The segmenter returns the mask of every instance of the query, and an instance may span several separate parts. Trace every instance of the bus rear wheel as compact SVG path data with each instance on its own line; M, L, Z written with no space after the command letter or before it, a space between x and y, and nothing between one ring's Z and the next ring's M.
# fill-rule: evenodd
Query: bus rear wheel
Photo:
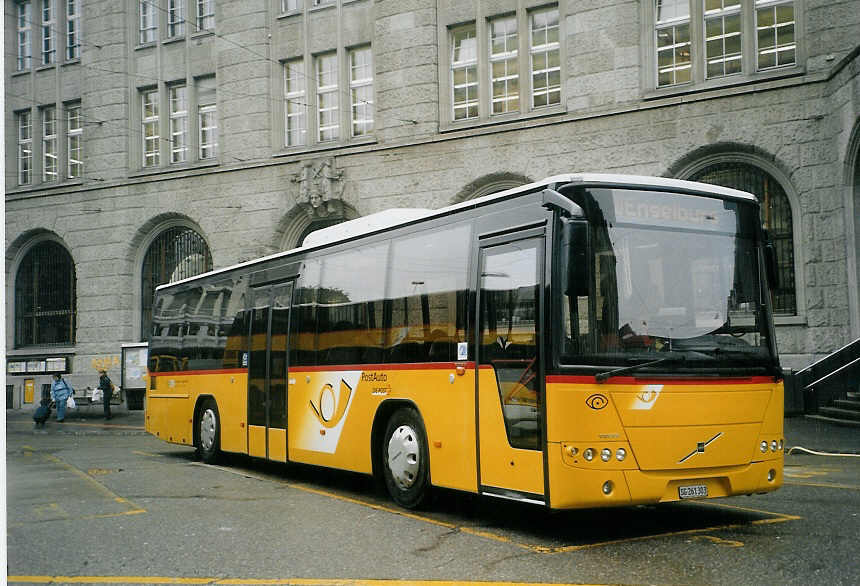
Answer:
M423 422L417 411L411 408L401 408L394 412L388 422L381 451L386 488L394 501L405 508L414 509L424 503L429 491L429 451Z
M198 415L197 453L198 457L204 462L209 464L217 462L220 451L220 420L217 406L213 400L209 399L202 404Z

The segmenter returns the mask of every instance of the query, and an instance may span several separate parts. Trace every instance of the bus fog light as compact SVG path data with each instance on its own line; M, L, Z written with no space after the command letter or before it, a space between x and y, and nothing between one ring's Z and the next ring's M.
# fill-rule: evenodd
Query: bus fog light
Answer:
M774 469L770 469L767 476L768 482L773 482L776 476L776 472Z
M771 443L771 450L774 452L778 451L777 450L777 441L775 440L774 439Z
M583 456L587 462L593 460L595 454L594 449L590 448L587 448L583 453Z
M612 453L612 452L609 448L605 448L601 450L601 460L605 462L607 462L611 459Z
M761 442L760 449L762 453L766 453L768 448L768 446L767 441L762 440L764 441Z
M602 487L602 491L604 495L609 495L612 493L614 486L613 482L610 480L604 483Z
M616 453L616 458L619 462L623 461L626 457L626 450L623 448L619 448Z

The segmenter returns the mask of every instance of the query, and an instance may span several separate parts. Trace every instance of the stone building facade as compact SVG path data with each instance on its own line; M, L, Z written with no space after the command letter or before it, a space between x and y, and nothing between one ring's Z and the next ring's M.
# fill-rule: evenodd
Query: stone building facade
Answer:
M860 0L242 0L81 0L6 0L5 115L7 400L20 405L26 386L47 383L52 368L64 370L75 387L95 386L97 365L115 367L121 345L146 339L148 298L157 283L295 247L310 230L394 207L439 207L558 173L586 171L659 175L724 183L754 191L766 206L768 228L780 237L779 260L784 284L776 324L783 365L797 369L859 337L858 264L860 237Z

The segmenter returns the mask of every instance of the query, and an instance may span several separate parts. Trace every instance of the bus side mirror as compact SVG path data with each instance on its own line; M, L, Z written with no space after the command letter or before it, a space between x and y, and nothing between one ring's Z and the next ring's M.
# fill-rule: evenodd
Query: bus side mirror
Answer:
M585 297L589 296L588 261L588 223L583 221L572 221L564 224L563 244L567 254L567 285L565 294L571 297Z
M779 285L779 274L777 268L777 262L775 248L771 240L767 231L765 231L765 241L764 252L766 273L769 283L771 289L776 289Z

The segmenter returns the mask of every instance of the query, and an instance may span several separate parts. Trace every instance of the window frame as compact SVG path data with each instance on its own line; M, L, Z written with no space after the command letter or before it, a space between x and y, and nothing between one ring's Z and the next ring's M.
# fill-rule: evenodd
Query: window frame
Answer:
M171 152L170 165L186 163L188 159L188 87L184 84L174 84L167 87L168 99L168 120ZM177 103L181 104L181 108L176 108Z
M82 21L81 14L81 0L66 0L66 9L65 13L66 19L66 62L80 59L81 43L80 39L81 35L81 25Z
M139 90L140 101L141 129L141 164L144 169L158 168L161 164L160 147L161 140L160 117L160 93L158 88L143 88ZM147 134L147 128L153 128L156 132L149 136ZM147 105L151 106L152 115L147 116ZM147 150L147 143L153 143L155 148ZM147 101L148 96L154 96L154 100ZM147 163L148 159L153 162Z
M66 138L67 146L66 150L67 164L67 178L72 179L81 179L83 175L83 120L80 103L74 103L65 105L66 133Z
M284 79L284 144L287 148L301 146L306 146L308 133L307 79L305 73L305 61L302 57L284 61L282 66ZM291 119L297 120L297 125L294 129L291 125ZM299 111L291 112L291 105L295 105ZM291 80L295 80L295 85L291 84ZM295 133L296 139L291 138Z
M340 87L339 78L340 72L337 50L317 54L313 56L316 100L316 142L320 144L338 142L341 138L340 129L341 125L340 116ZM327 104L323 107L324 98L330 98L333 96L335 105ZM333 79L335 83L324 85L323 83L325 77ZM333 123L323 124L323 116L327 116ZM323 138L323 132L332 132L331 138ZM325 69L325 63L330 63L334 66Z
M42 148L42 183L55 183L59 181L59 152L57 107L53 105L41 107L40 112Z
M440 128L442 132L490 124L561 114L567 111L565 83L566 58L565 35L566 0L559 0L530 7L520 2L517 9L486 14L481 6L476 7L477 13L473 19L452 21L438 28L440 96L439 103ZM476 64L461 61L456 65L477 67L477 115L457 118L454 101L455 87L454 79L455 35L459 29L475 26L477 51ZM505 77L511 80L516 79L518 95L517 109L494 113L493 83L493 64L505 59L511 59L516 55L516 76L509 73ZM543 94L554 96L557 90L558 99L546 105L535 105L534 55L547 48L554 59L558 55L558 66L546 68L547 78L552 77L558 72L558 88L554 84ZM512 50L502 54L493 52L493 26L499 21L514 17L516 24L516 53ZM556 12L558 38L547 44L533 45L533 24L535 15L546 12ZM451 10L452 14L462 15L462 11ZM456 110L466 106L457 102ZM470 99L469 107L474 107Z
M369 45L349 49L347 53L350 100L350 137L355 138L366 136L373 133L375 112L375 102L373 93L374 69L372 51ZM357 78L355 75L357 70L365 70L369 72L369 76ZM365 62L356 64L354 58L359 57L366 58ZM357 97L365 93L368 98ZM362 127L360 132L356 131L357 126Z
M16 63L17 71L25 71L32 69L32 44L33 40L32 13L33 6L30 0L16 1L16 44L17 48Z
M672 84L658 85L657 44L657 29L655 0L643 0L641 3L643 62L641 83L644 97L648 98L693 92L803 74L805 70L805 44L798 31L804 31L804 0L740 0L741 30L741 70L735 74L707 77L707 64L705 10L704 0L688 0L690 29L690 55L691 67L690 80ZM757 7L792 4L794 16L794 63L778 66L761 68L758 63Z
M490 100L489 109L490 116L495 116L520 112L520 55L519 48L520 38L519 23L515 14L495 16L488 19L488 63ZM508 23L513 21L513 32L506 28L500 36L495 35L494 25L498 23ZM504 63L505 74L499 78L495 76L494 65L498 63ZM497 98L495 94L495 86L497 81L503 83L505 90L501 98ZM498 53L494 52L496 38L502 38L505 51ZM500 101L505 107L500 111L496 111L496 105ZM515 80L516 91L512 92L508 89ZM513 37L513 49L509 47L508 42ZM509 108L507 104L514 101L516 106ZM513 61L513 75L508 68Z
M195 21L196 29L198 33L214 31L215 25L215 0L196 0L196 17Z
M197 112L198 161L210 161L218 158L218 124L217 101L217 89L216 78L209 76L195 79L195 97ZM208 133L210 141L204 141L204 137ZM205 103L200 96L207 95ZM211 93L211 100L207 96ZM208 119L212 123L205 123Z
M185 34L185 10L186 12L185 0L167 0L166 17L167 31L167 39L182 38Z
M156 42L157 38L158 22L156 0L139 0L138 5L138 25L139 32L138 45L147 45Z
M18 185L31 185L33 181L33 118L32 111L28 109L20 111L15 114L16 118L17 138ZM26 172L26 180L22 181L22 176ZM27 136L22 136L25 129L27 130ZM26 162L26 169L24 169L22 163Z
M41 54L41 65L47 66L56 64L56 9L54 4L55 0L42 0L40 13L41 33L42 37Z

